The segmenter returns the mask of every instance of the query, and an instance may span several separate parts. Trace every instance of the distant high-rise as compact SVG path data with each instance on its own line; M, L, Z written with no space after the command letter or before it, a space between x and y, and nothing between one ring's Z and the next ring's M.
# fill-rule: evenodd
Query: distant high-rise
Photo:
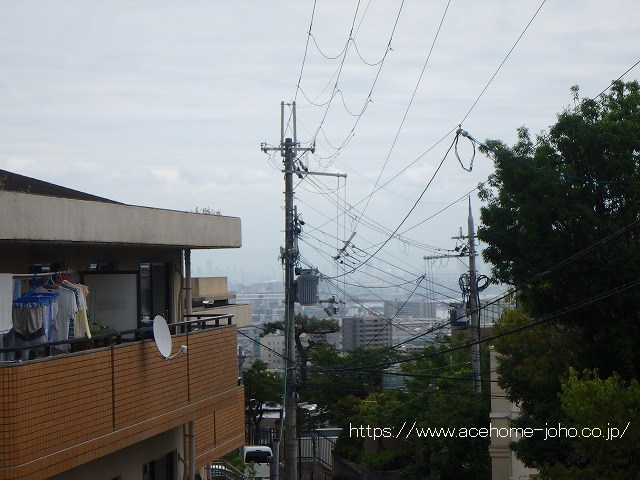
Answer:
M341 329L342 335L342 343L343 351L350 351L360 347L391 346L392 342L392 326L387 318L375 317L346 317L342 319L342 325Z
M270 334L260 338L259 337L260 345L260 359L267 363L269 369L281 370L284 368L285 336L281 334Z
M405 317L422 318L436 318L436 303L424 300L422 301L407 301L393 300L393 301L384 301L384 315L389 318L401 318Z

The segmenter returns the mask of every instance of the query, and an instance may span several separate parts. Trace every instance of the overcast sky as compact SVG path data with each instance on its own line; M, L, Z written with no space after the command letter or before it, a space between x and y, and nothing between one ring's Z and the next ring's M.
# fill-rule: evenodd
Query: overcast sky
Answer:
M194 254L195 274L228 274L232 281L281 278L278 256L283 234L283 183L279 157L260 152L261 141L275 146L280 141L280 102L297 99L298 138L301 142L316 141L317 153L304 159L310 170L347 173L346 183L330 177L307 178L296 187L298 211L306 223L300 249L305 260L331 275L337 270L330 258L355 229L354 244L366 252L388 236L369 227L394 230L421 193L443 157L458 124L478 139L497 138L513 144L517 127L525 124L535 135L554 123L556 114L572 102L569 86L579 84L582 96L595 96L640 59L640 3L636 0L547 0L478 102L471 108L542 3L538 0L502 1L339 0L297 1L57 1L3 0L0 4L0 168L127 203L180 210L208 207L242 218L243 246L240 250ZM426 268L422 257L435 251L424 247L453 248L459 227L466 227L467 205L465 200L407 233L407 241L391 240L371 263L374 268L393 271L400 279L372 269L362 269L395 284L410 280ZM478 154L469 174L451 153L400 232L426 219L484 181L492 169L492 161ZM363 273L352 280L375 285L382 282ZM365 202L379 177L379 185L394 179ZM467 167L471 150L464 144L459 152ZM458 267L438 270L453 274L464 267L453 260ZM309 40L300 86L297 90L307 40ZM420 82L419 78L432 45L432 51ZM624 78L637 78L640 66ZM348 214L336 217L346 203ZM481 205L473 198L474 212Z

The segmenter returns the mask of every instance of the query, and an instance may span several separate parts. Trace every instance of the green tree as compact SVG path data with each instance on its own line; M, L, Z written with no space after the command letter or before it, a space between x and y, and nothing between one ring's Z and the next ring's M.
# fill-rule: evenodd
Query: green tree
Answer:
M557 394L560 390L562 379L567 375L567 366L576 364L577 358L576 351L581 348L578 336L569 334L570 330L555 323L537 325L500 338L495 340L495 346L500 355L497 370L502 386L507 388L507 395L511 401L518 402L521 408L521 415L511 423L514 427L529 428L544 428L546 424L566 423L567 419L562 410ZM541 441L542 437L537 435L530 438L523 438L512 445L513 450L527 465L538 468L546 463L568 462L571 454L570 444L566 439L558 438ZM494 328L497 335L528 326L533 320L521 310L506 310Z
M416 428L422 429L433 428L454 429L458 432L473 428L477 429L489 427L489 412L488 351L483 348L481 352L483 371L483 392L479 394L474 391L470 361L470 353L468 349L464 349L447 352L450 348L465 344L468 340L461 335L446 339L441 345L425 349L425 358L407 364L404 368L404 372L413 375L407 384L407 400L401 414L408 422L416 422ZM489 439L458 435L451 437L443 436L431 438L420 438L416 436L410 440L415 441L417 454L415 470L420 473L420 463L424 464L422 479L426 475L443 480L463 478L467 479L482 480L490 478Z
M349 420L356 414L360 401L364 399L370 394L382 390L381 377L381 370L377 368L371 369L369 366L388 362L400 358L401 354L395 350L390 350L386 348L359 348L342 355L338 354L330 345L320 345L311 352L310 358L311 366L308 380L302 389L301 394L305 401L316 403L320 411L320 420L341 426L348 425Z
M637 380L623 381L615 374L604 380L599 377L596 370L585 370L581 379L574 369L570 369L570 376L563 384L559 397L563 411L567 417L568 422L565 426L576 430L568 432L576 437L574 444L574 460L570 466L559 464L542 467L541 477L562 480L598 480L604 478L611 480L640 479L640 458L637 454L640 447L640 386Z
M494 157L495 169L479 196L487 203L482 209L478 238L488 245L482 255L492 266L495 280L514 285L518 290L520 312L506 316L497 330L505 331L517 326L524 326L534 319L589 300L635 279L640 263L638 244L638 222L640 216L640 87L637 82L624 83L617 81L608 93L595 99L583 99L561 113L555 125L534 141L524 127L519 130L518 142L511 149L499 141L489 140L483 149ZM636 378L640 372L640 356L636 354L640 336L640 289L624 289L585 308L570 309L554 318L548 325L525 330L520 334L505 337L495 345L502 357L500 370L503 385L510 399L521 403L522 417L532 427L568 417L557 396L572 366L579 370L596 368L606 379L616 372L624 379ZM577 466L579 462L575 441L545 442L539 438L518 441L517 451L529 467ZM574 261L563 262L595 243L594 248ZM541 272L547 273L530 282Z
M297 355L297 359L300 365L300 379L303 384L308 380L307 365L311 351L319 345L325 342L315 340L314 336L338 332L339 330L339 325L337 321L333 319L320 319L299 314L295 316L295 343ZM260 336L264 336L276 332L285 332L284 321L278 321L265 323ZM306 336L306 347L303 342L303 336Z
M268 365L263 361L257 358L248 370L243 373L243 381L245 389L245 406L251 431L253 435L251 435L254 444L267 406L275 406L280 402L282 395L282 379L278 374L268 370Z
M342 356L329 349L318 349L313 354L307 394L327 412L327 417L331 423L342 427L343 431L336 448L338 454L351 460L367 463L377 469L403 469L404 478L439 478L443 480L462 478L481 480L490 479L490 461L488 451L488 439L451 437L429 438L418 436L415 429L436 428L480 428L489 426L489 408L488 381L484 386L484 394L475 394L471 378L470 358L468 349L446 352L449 348L467 342L464 338L445 339L443 344L425 349L421 359L403 362L402 370L390 374L404 376L406 386L402 389L384 389L381 381L385 366L403 357L396 351L385 349L359 349ZM352 434L350 427L359 425L389 429L395 435L410 432L414 426L412 434L388 442L378 438L377 446L368 445L368 455L363 448L365 442L357 435ZM484 361L484 375L488 374L488 364Z

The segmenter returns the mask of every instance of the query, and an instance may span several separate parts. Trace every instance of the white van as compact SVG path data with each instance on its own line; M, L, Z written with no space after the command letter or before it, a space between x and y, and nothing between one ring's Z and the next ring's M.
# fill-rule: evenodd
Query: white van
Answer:
M250 467L245 469L245 478L266 479L271 479L271 465L273 458L271 447L255 445L253 446L243 446L241 453L243 460L247 465L252 464L254 470L252 473Z

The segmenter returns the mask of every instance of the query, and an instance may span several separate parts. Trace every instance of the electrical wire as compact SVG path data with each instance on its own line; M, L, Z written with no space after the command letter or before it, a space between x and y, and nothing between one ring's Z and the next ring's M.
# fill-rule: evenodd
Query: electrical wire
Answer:
M623 292L640 284L640 278L623 284L581 301L555 311L523 325L495 334L484 337L474 342L470 342L431 354L420 355L412 358L412 360L431 357L438 355L447 353L477 345L509 335L520 332L521 331L541 324L565 314L600 301ZM396 361L362 367L362 369L367 369L404 363L411 360L398 360ZM398 344L390 348L397 348ZM484 308L480 307L478 311ZM416 337L424 335L422 334Z
M531 25L546 2L546 0L543 0L513 45L507 53L489 80L484 87L462 119L459 123L462 125L474 109L495 78L514 50Z
M298 93L300 90L300 86L302 79L303 73L308 51L309 40L312 36L312 31L313 23L315 15L315 11L317 3L317 0L314 0L311 16L310 24L309 25L307 38L301 66L298 81L296 87L296 91L294 95L294 102L296 101Z
M521 33L503 59L489 80L459 123L462 124L468 117L474 109L499 72L535 19L547 0L543 0ZM379 187L374 189L368 196L357 202L354 206L358 205L364 201L368 201L369 197L387 185L412 166L453 132L458 127L454 127L433 145L414 160Z
M302 241L306 243L312 248L329 259L332 259L331 255L323 251L306 241L305 239L301 238ZM405 279L391 273L370 265L371 268L398 279L404 281ZM368 272L363 271L361 274L380 280L389 284L392 284L389 281ZM435 293L445 298L452 298L452 297L432 289L431 292ZM443 285L438 284L434 282L437 285L452 291L458 295L459 292ZM404 288L400 285L395 285L396 289L397 288L410 292L411 290ZM324 275L324 279L332 280L335 278ZM313 238L317 241L326 245L329 245L316 238ZM360 286L363 288L367 288L357 284L348 284L351 286ZM449 305L440 301L435 301L448 307ZM423 295L418 293L419 297L428 298ZM310 267L315 268L311 264ZM394 285L387 285L390 286L394 286Z
M393 235L393 238L403 241L411 245L421 249L433 252L441 251L443 248L423 243L410 238L397 235ZM391 230L376 221L365 216L366 221L360 223L375 232L386 236L391 235ZM330 220L317 227L310 225L311 229L310 232L314 232L317 231L322 232L322 228L337 220L337 216L332 218L327 215L308 203L299 198L298 201L326 218ZM340 212L348 215L348 211L343 208L340 208ZM332 198L328 200L336 205ZM314 180L310 180L310 183L314 184Z
M402 11L404 6L404 0L402 0L400 7L398 11L392 31L389 38L385 52L371 86L368 94L365 99L363 106L354 123L346 137L339 147L335 148L334 155L340 152L347 144L353 136L356 129L371 100L372 95L389 52L392 51L391 45L398 23ZM318 134L324 123L325 122L330 104L329 104L313 137L312 141L315 142ZM339 77L335 83L333 92L331 96L330 101L333 99L336 93ZM346 51L339 68L342 69L347 52Z
M406 221L418 204L432 183L447 157L449 153L454 145L454 142L452 142L431 178L414 204L406 215L400 223L388 238L379 246L375 252L362 262L361 262L359 266L355 267L345 274L349 274L354 272L364 265L379 252L398 231Z
M595 97L593 98L595 99L601 96L614 85L615 82L620 80L628 73L633 69L640 64L640 60L639 60L629 68L614 81L612 82Z
M375 192L377 186L387 165L401 132L416 95L418 89L420 85L434 48L442 27L451 2L451 0L449 0L446 6L439 25L425 61L405 111L403 117L397 130L391 146L386 156L385 160L372 190ZM362 214L366 211L373 193L367 197L365 205L362 210ZM358 219L354 228L357 228L360 219Z
M640 181L605 180L592 178L583 177L572 175L566 173L553 170L544 169L536 166L517 156L506 158L500 151L495 148L491 147L484 143L479 141L467 132L463 135L468 138L474 145L477 145L486 151L493 153L495 160L504 159L519 163L525 167L541 173L559 177L562 179L567 179L586 183L602 185L639 185ZM539 140L536 145L538 146L543 140Z
M313 137L312 141L315 142L319 131L326 119L333 100L337 94L338 86L339 81L346 58L348 53L349 47L352 37L356 19L360 4L360 0L358 0L356 8L348 38L345 44L344 53L338 69L332 93L330 97L316 133Z
M523 289L525 285L529 284L538 280L544 276L557 270L579 259L590 252L614 239L640 224L640 218L589 246L546 270L537 274L514 289L498 297L484 305L479 305L475 311L479 312L507 297L512 295ZM460 319L469 317L473 312L467 312L467 314L454 320L448 321L427 331L388 347L385 351L394 350L405 344L413 341L437 330L445 327ZM468 346L476 344L477 343L465 344Z
M366 220L361 223L373 231L385 235L385 236L390 235L391 230L368 216L363 216ZM419 248L435 252L441 250L441 248L423 243L416 240L396 235L392 236ZM337 220L338 216L334 217L330 217L313 206L298 198L299 202L304 204L329 220L318 227L312 227L312 231L321 231L322 228ZM318 191L322 191L323 187L327 188L325 184L315 178L306 177L312 185L316 187ZM349 215L349 211L339 206L341 214ZM333 198L327 197L328 201L335 205L337 205Z

